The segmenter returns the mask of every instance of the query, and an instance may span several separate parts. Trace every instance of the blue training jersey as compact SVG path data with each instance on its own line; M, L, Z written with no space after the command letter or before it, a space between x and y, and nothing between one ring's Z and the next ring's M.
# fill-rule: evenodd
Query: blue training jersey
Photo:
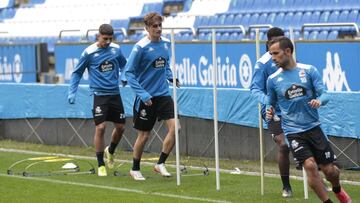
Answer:
M255 65L254 69L255 69L252 80L250 88L252 96L254 96L262 106L261 111L263 118L265 118L266 107L266 103L267 85L266 85L268 77L272 74L278 70L278 68L274 62L273 63L272 57L269 52L267 52L259 59L258 59ZM275 107L275 111L276 115L280 115L281 113L279 108L277 104Z
M273 74L269 76L267 83L268 97L269 104L273 106L277 104L279 105L281 111L282 121L282 125L285 135L303 132L320 125L319 117L317 109L311 107L309 103L312 99L316 99L320 100L322 105L325 105L328 101L322 80L320 74L314 66L305 64L298 63L296 68L289 70L284 70L280 68Z
M165 38L161 38L161 40L157 42L153 42L146 36L136 43L133 48L126 65L126 69L125 74L127 79L130 86L134 91L138 98L145 102L149 100L153 97L162 96L169 96L169 85L168 80L172 80L172 73L169 64L169 50L171 46L169 40Z
M97 46L97 43L93 43L84 50L80 58L78 63L73 72L71 77L69 90L69 94L75 94L82 76L86 68L88 69L89 77L89 87L92 92L96 95L112 95L119 94L119 76L120 70L124 69L126 63L126 59L123 55L118 44L112 43L106 48L101 48ZM121 80L125 81L126 79L122 75Z

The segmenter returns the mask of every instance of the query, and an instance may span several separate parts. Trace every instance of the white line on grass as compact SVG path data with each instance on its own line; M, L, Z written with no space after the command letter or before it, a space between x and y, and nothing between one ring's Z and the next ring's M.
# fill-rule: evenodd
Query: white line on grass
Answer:
M4 148L0 148L0 151L7 152L12 152L26 154L38 155L55 156L60 156L73 158L86 159L94 160L96 158L94 157L82 156L74 155L70 155L58 153L52 153L33 151L27 150L23 150ZM237 174L243 175L260 176L260 173L258 172L245 171L241 171ZM341 183L352 185L360 186L360 182L357 181L341 180ZM267 177L280 177L279 175L275 174L265 173L266 178ZM220 168L220 172L225 173L229 173L233 172L233 170L221 169ZM290 178L297 180L303 180L303 177L297 176L290 176ZM189 166L189 168L201 170L203 169L203 167L193 166ZM142 164L149 165L153 165L153 163L145 162L141 162ZM132 161L126 160L120 160L121 162L132 163ZM209 171L215 171L215 169L213 168L208 168ZM175 165L171 165L167 164L167 166L170 166L175 167Z
M191 200L207 202L226 203L231 203L228 201L218 200L205 198L186 196L180 195L170 194L155 192L146 192L141 190L133 189L118 187L114 187L102 185L96 185L92 184L75 182L58 180L42 178L30 177L26 177L13 175L9 175L0 173L0 176L14 178L37 181L53 183L59 184L72 185L85 187L96 188L126 192L128 192L146 195L150 195L166 197L180 199Z

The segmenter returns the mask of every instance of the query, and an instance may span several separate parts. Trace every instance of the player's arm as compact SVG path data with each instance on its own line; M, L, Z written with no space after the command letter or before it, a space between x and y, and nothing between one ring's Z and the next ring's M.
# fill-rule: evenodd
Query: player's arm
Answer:
M81 79L83 74L85 70L88 65L88 54L84 51L81 56L79 60L79 62L72 73L70 82L69 86L68 95L68 101L70 104L74 104L75 102L76 93Z
M127 61L123 54L122 53L120 49L117 51L119 51L117 59L119 63L120 67L120 79L123 86L126 86L127 82L127 80L125 74L125 68Z
M137 73L141 71L142 70L138 70L142 67L139 66L141 58L142 53L142 49L139 46L135 45L130 55L125 67L125 76L130 86L134 91L136 95L140 97L140 99L144 102L151 100L152 96L144 89L142 87L137 79Z
M262 104L266 104L266 93L265 95L266 89L266 84L267 78L265 72L265 68L261 67L264 65L261 63L257 62L255 65L255 69L252 80L250 88L252 96L256 98L258 102L259 102Z
M309 105L313 108L318 108L323 105L325 105L328 103L329 99L323 84L322 79L318 71L315 67L312 67L310 72L309 72L314 89L315 92L314 93L316 97L316 99L312 99L309 103Z
M270 78L268 78L267 83L267 94L265 98L266 110L266 119L269 120L273 119L275 112L274 106L276 106L277 100L277 98L273 82L272 81Z
M167 80L171 82L172 85L173 83L173 76L172 71L170 67L171 62L170 61L168 57L167 61L166 66L165 72L166 70L166 76ZM178 79L176 79L176 86L179 87L180 87L181 84L180 83ZM170 54L169 52L169 56L171 56ZM175 70L174 66L173 69Z

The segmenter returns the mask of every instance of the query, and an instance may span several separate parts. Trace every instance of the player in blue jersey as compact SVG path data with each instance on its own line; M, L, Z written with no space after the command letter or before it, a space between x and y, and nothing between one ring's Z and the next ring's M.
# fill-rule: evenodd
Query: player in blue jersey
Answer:
M285 141L285 137L283 131L281 127L281 117L279 108L276 106L275 110L276 119L272 119L267 122L268 127L268 131L277 145L278 147L278 153L277 157L278 165L283 186L282 195L284 197L292 197L292 191L289 179L290 164L289 155L290 151L288 146ZM256 62L252 81L250 89L253 96L257 98L258 102L260 102L262 107L261 112L264 119L266 117L265 112L266 104L265 100L267 92L266 85L267 78L278 69L273 61L272 62L271 56L268 51ZM273 27L267 31L267 36L268 42L275 37L285 36L283 30L277 27Z
M332 202L324 187L323 183L318 170L319 167L323 172L326 178L332 185L334 193L341 203L351 203L351 198L340 185L339 177L340 171L333 163L335 156L326 135L322 132L317 109L328 102L322 79L316 68L311 65L296 63L292 55L294 49L291 40L285 37L279 37L270 41L268 45L272 59L279 68L276 72L269 76L267 83L267 87L268 95L267 99L269 105L266 111L266 118L271 120L274 116L274 110L273 106L279 105L282 118L282 128L289 144L295 160L298 164L303 166L308 176L308 182L310 186L315 192L321 201L328 203Z
M133 159L133 165L130 174L135 180L145 180L140 170L140 163L143 150L152 130L156 120L165 120L168 130L168 132L163 142L162 150L158 161L153 170L165 177L171 176L165 166L165 162L175 143L175 125L173 101L169 92L169 85L168 81L173 81L172 73L169 64L169 49L171 48L169 40L161 36L162 32L162 27L163 17L157 13L152 12L147 14L144 18L145 28L149 34L135 44L128 60L125 73L128 83L136 95L133 110L133 126L139 132L134 146ZM177 81L177 86L180 84Z
M94 121L96 126L94 140L95 150L99 168L98 169L98 176L106 176L107 174L103 157L105 153L108 168L113 168L114 164L114 151L120 140L124 131L125 117L122 101L119 89L119 77L120 69L125 67L126 59L123 55L118 44L112 43L113 36L114 32L112 26L108 24L102 24L99 28L99 32L97 41L85 49L82 54L77 65L72 73L68 95L68 101L71 105L75 103L75 97L79 83L86 68L89 74L89 85L90 91L94 94L93 113ZM115 127L112 133L110 145L105 148L104 136L106 125L105 121L112 121ZM121 79L124 84L127 81L124 75Z

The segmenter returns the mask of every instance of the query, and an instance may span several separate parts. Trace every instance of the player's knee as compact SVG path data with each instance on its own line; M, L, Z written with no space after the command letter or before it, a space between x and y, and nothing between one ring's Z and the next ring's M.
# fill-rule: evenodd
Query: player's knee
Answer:
M311 156L310 158L306 159L304 163L303 162L303 167L304 167L306 171L312 172L316 172L318 171L318 167L315 161Z
M340 174L340 170L334 165L332 164L330 164L324 167L322 167L322 170L325 175L327 180L329 180L329 181L338 179Z
M105 133L106 125L105 123L101 123L101 124L96 125L96 131L99 133L97 134L103 135Z
M288 144L282 143L284 144L280 144L279 147L279 152L284 155L288 155L290 151L288 146L286 145Z

